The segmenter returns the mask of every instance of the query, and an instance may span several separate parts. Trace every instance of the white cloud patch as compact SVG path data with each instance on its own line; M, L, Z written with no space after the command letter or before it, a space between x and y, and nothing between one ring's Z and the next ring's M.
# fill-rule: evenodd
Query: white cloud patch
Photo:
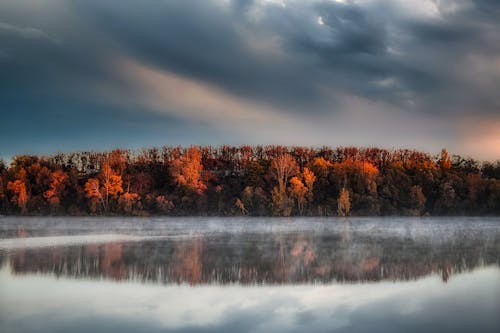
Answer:
M4 33L11 34L24 38L29 39L44 39L50 41L54 43L60 43L60 41L56 38L39 29L31 27L25 26L18 26L14 25L4 22L0 21L0 34Z
M267 121L273 122L279 120L279 115L268 106L258 104L232 95L219 88L208 83L183 77L167 71L145 65L135 61L125 60L120 66L124 75L134 87L134 97L139 103L159 112L165 112L180 117L207 121L215 123L226 122L231 123L238 122L263 123Z
M56 331L70 323L110 325L120 323L128 323L142 326L144 330L155 327L158 331L208 329L214 331L233 331L230 324L236 321L241 331L258 333L263 332L280 332L329 331L343 327L350 327L353 332L368 313L380 319L380 325L389 318L420 321L433 316L436 310L448 315L454 311L466 310L465 320L479 314L483 309L474 309L475 302L470 300L480 299L482 306L490 306L486 313L481 313L481 318L491 318L498 301L496 294L490 291L498 286L499 272L498 267L488 267L475 271L456 276L444 287L440 276L432 276L421 280L396 283L391 282L345 285L334 284L328 285L246 286L203 286L171 285L167 286L122 282L78 280L69 278L34 275L14 275L5 268L0 271L0 308L1 328L9 332L41 330Z
M117 103L153 111L175 117L208 124L228 134L228 144L280 144L320 146L325 145L349 145L372 146L374 142L386 148L414 148L435 152L448 142L443 143L450 128L449 124L445 124L437 117L422 118L417 113L403 112L387 103L365 99L358 96L346 94L336 95L337 102L332 101L331 105L336 105L336 110L318 112L292 114L286 110L235 95L209 83L189 78L141 63L132 59L125 59L117 62L122 78L130 89L125 92L118 87L99 89L105 98ZM382 85L394 84L388 78ZM411 127L399 125L412 123Z

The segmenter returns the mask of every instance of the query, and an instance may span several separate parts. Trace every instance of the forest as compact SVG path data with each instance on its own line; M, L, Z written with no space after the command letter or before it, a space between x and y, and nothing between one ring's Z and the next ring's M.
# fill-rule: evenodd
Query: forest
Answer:
M500 215L500 161L483 162L450 154L445 148L437 155L407 149L391 150L378 148L328 147L246 146L217 146L164 147L138 150L115 150L108 152L84 152L60 153L49 156L15 156L9 165L0 160L0 215L120 215L149 216L153 215L192 216L382 216Z

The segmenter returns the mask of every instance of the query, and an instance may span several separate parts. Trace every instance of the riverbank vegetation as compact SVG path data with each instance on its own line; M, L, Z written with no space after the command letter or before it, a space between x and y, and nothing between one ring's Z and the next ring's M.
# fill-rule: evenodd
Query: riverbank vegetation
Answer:
M231 216L238 215L266 216L427 215L500 215L500 162L482 162L450 154L444 149L436 156L412 150L390 150L375 148L342 147L333 149L328 147L316 148L275 146L167 147L144 149L139 151L117 150L105 153L91 152L62 153L51 156L15 156L9 166L0 161L0 214L43 215L195 215Z

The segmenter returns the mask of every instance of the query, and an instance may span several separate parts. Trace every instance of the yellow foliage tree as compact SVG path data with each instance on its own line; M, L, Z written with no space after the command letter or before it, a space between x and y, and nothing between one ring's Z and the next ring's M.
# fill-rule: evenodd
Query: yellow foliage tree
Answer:
M303 213L304 206L306 202L306 195L308 191L308 189L298 177L292 177L290 181L292 197L296 200L298 209L299 210L299 214L302 215Z
M313 160L312 164L312 168L316 174L322 178L323 178L327 177L329 168L332 167L332 163L322 157L318 157Z
M309 203L313 203L313 196L314 184L316 180L316 176L315 175L309 168L305 167L304 167L302 175L303 179L308 191L307 192L307 198Z
M337 201L338 205L338 215L340 216L344 216L348 215L351 207L349 191L345 188L342 188L338 199Z
M297 173L298 169L297 163L291 155L287 154L283 154L278 156L271 161L271 170L279 186L273 188L272 193L274 212L277 215L289 216L291 213L293 202L288 197L286 189L289 178Z

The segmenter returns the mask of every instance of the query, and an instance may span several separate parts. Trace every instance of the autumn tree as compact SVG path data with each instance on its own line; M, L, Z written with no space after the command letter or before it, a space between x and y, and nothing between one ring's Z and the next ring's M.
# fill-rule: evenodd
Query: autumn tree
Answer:
M298 210L300 215L304 214L303 213L304 206L306 202L306 195L308 191L308 189L298 177L292 177L290 180L290 191L292 198L294 198L297 203Z
M334 163L333 167L334 171L333 175L335 180L334 184L338 187L337 188L348 186L351 191L351 204L353 211L361 215L378 215L380 210L378 199L377 186L376 180L379 173L378 168L370 162L361 160L346 159L345 161Z
M104 163L101 172L100 176L101 182L101 190L103 201L105 211L108 211L109 207L109 201L110 197L116 197L123 192L122 183L122 179L121 175L116 174L116 173L111 167L109 163Z
M3 176L0 172L0 212L3 212L4 208L5 210L4 204L5 194L4 187L4 183ZM0 166L2 161L0 159Z
M339 195L337 204L338 202L338 207L337 211L339 216L346 216L349 214L351 206L349 191L345 188L342 188Z
M271 163L271 170L278 185L273 188L272 193L274 211L276 215L289 216L291 213L292 203L287 194L287 185L290 177L297 173L297 164L294 158L288 154L283 154L274 158Z
M311 170L315 176L315 185L313 191L313 197L314 201L317 206L317 214L322 215L326 215L328 203L331 198L332 187L330 183L330 176L333 165L330 161L327 160L323 157L316 157L309 165Z
M127 192L121 194L118 200L118 204L120 211L128 215L134 214L133 213L136 208L140 208L139 195L136 193L131 193L127 191Z
M449 170L451 167L451 159L447 150L443 148L441 152L441 155L439 161L439 165L440 165L442 170Z
M202 194L207 188L206 184L201 179L201 175L203 168L200 149L193 146L186 150L184 154L172 162L171 167L171 173L177 185L182 186L199 194Z
M303 172L298 174L290 179L290 187L289 191L292 198L296 201L299 214L303 216L305 206L307 202L312 203L313 199L313 186L316 178L313 172L308 168L304 166Z
M174 207L174 205L172 201L167 199L164 195L158 195L155 199L156 207L157 211L162 214L165 214L170 212Z
M99 179L95 178L91 178L86 181L84 188L85 192L85 197L89 199L89 208L92 214L96 214L98 202L102 204L103 210L105 206L102 194L100 188Z
M13 194L11 198L11 202L15 204L21 211L21 214L27 214L27 205L29 198L29 196L26 184L28 181L26 169L21 165L16 173L16 180L7 182L7 190ZM15 162L22 160L21 158L16 158Z
M136 193L140 196L144 197L152 192L154 188L155 179L154 174L152 171L145 170L141 168L142 169L134 170L134 174L129 174L126 181L123 181L127 184L126 186L128 191Z
M65 172L59 169L50 174L50 186L48 190L44 192L44 196L50 205L53 212L57 211L60 205L61 201L66 185L67 179L68 181L68 176Z
M307 200L310 205L313 203L314 199L314 184L316 180L316 176L314 174L308 167L304 167L303 170L302 175L303 181L307 188L307 192L306 194Z
M241 200L248 211L249 214L253 215L262 216L270 214L268 210L269 202L268 197L265 192L263 188L259 187L248 186L241 192Z
M333 149L328 147L312 148L279 146L201 147L182 148L165 146L160 149L154 148L137 151L117 150L110 152L89 152L61 153L51 156L15 156L9 166L0 162L0 209L2 214L46 214L63 212L77 215L86 210L90 213L153 214L183 215L187 214L232 215L242 213L261 216L273 215L284 216L293 214L314 215L420 215L427 212L438 215L455 214L478 215L500 213L500 161L484 162L449 154L445 149L437 156L407 149L389 150L377 148L340 147ZM348 204L339 205L340 197L349 197Z
M21 214L26 214L27 210L26 206L29 198L26 188L25 183L21 180L16 180L14 181L8 182L7 187L7 189L13 192L13 195L11 199L13 203L14 203L20 208L21 212Z
M104 163L110 167L116 175L123 175L124 172L126 168L128 156L128 152L123 150L114 150L106 156Z
M2 213L6 211L8 203L6 201L6 196L7 198L6 191L6 184L5 180L6 166L3 160L0 157L0 213Z

